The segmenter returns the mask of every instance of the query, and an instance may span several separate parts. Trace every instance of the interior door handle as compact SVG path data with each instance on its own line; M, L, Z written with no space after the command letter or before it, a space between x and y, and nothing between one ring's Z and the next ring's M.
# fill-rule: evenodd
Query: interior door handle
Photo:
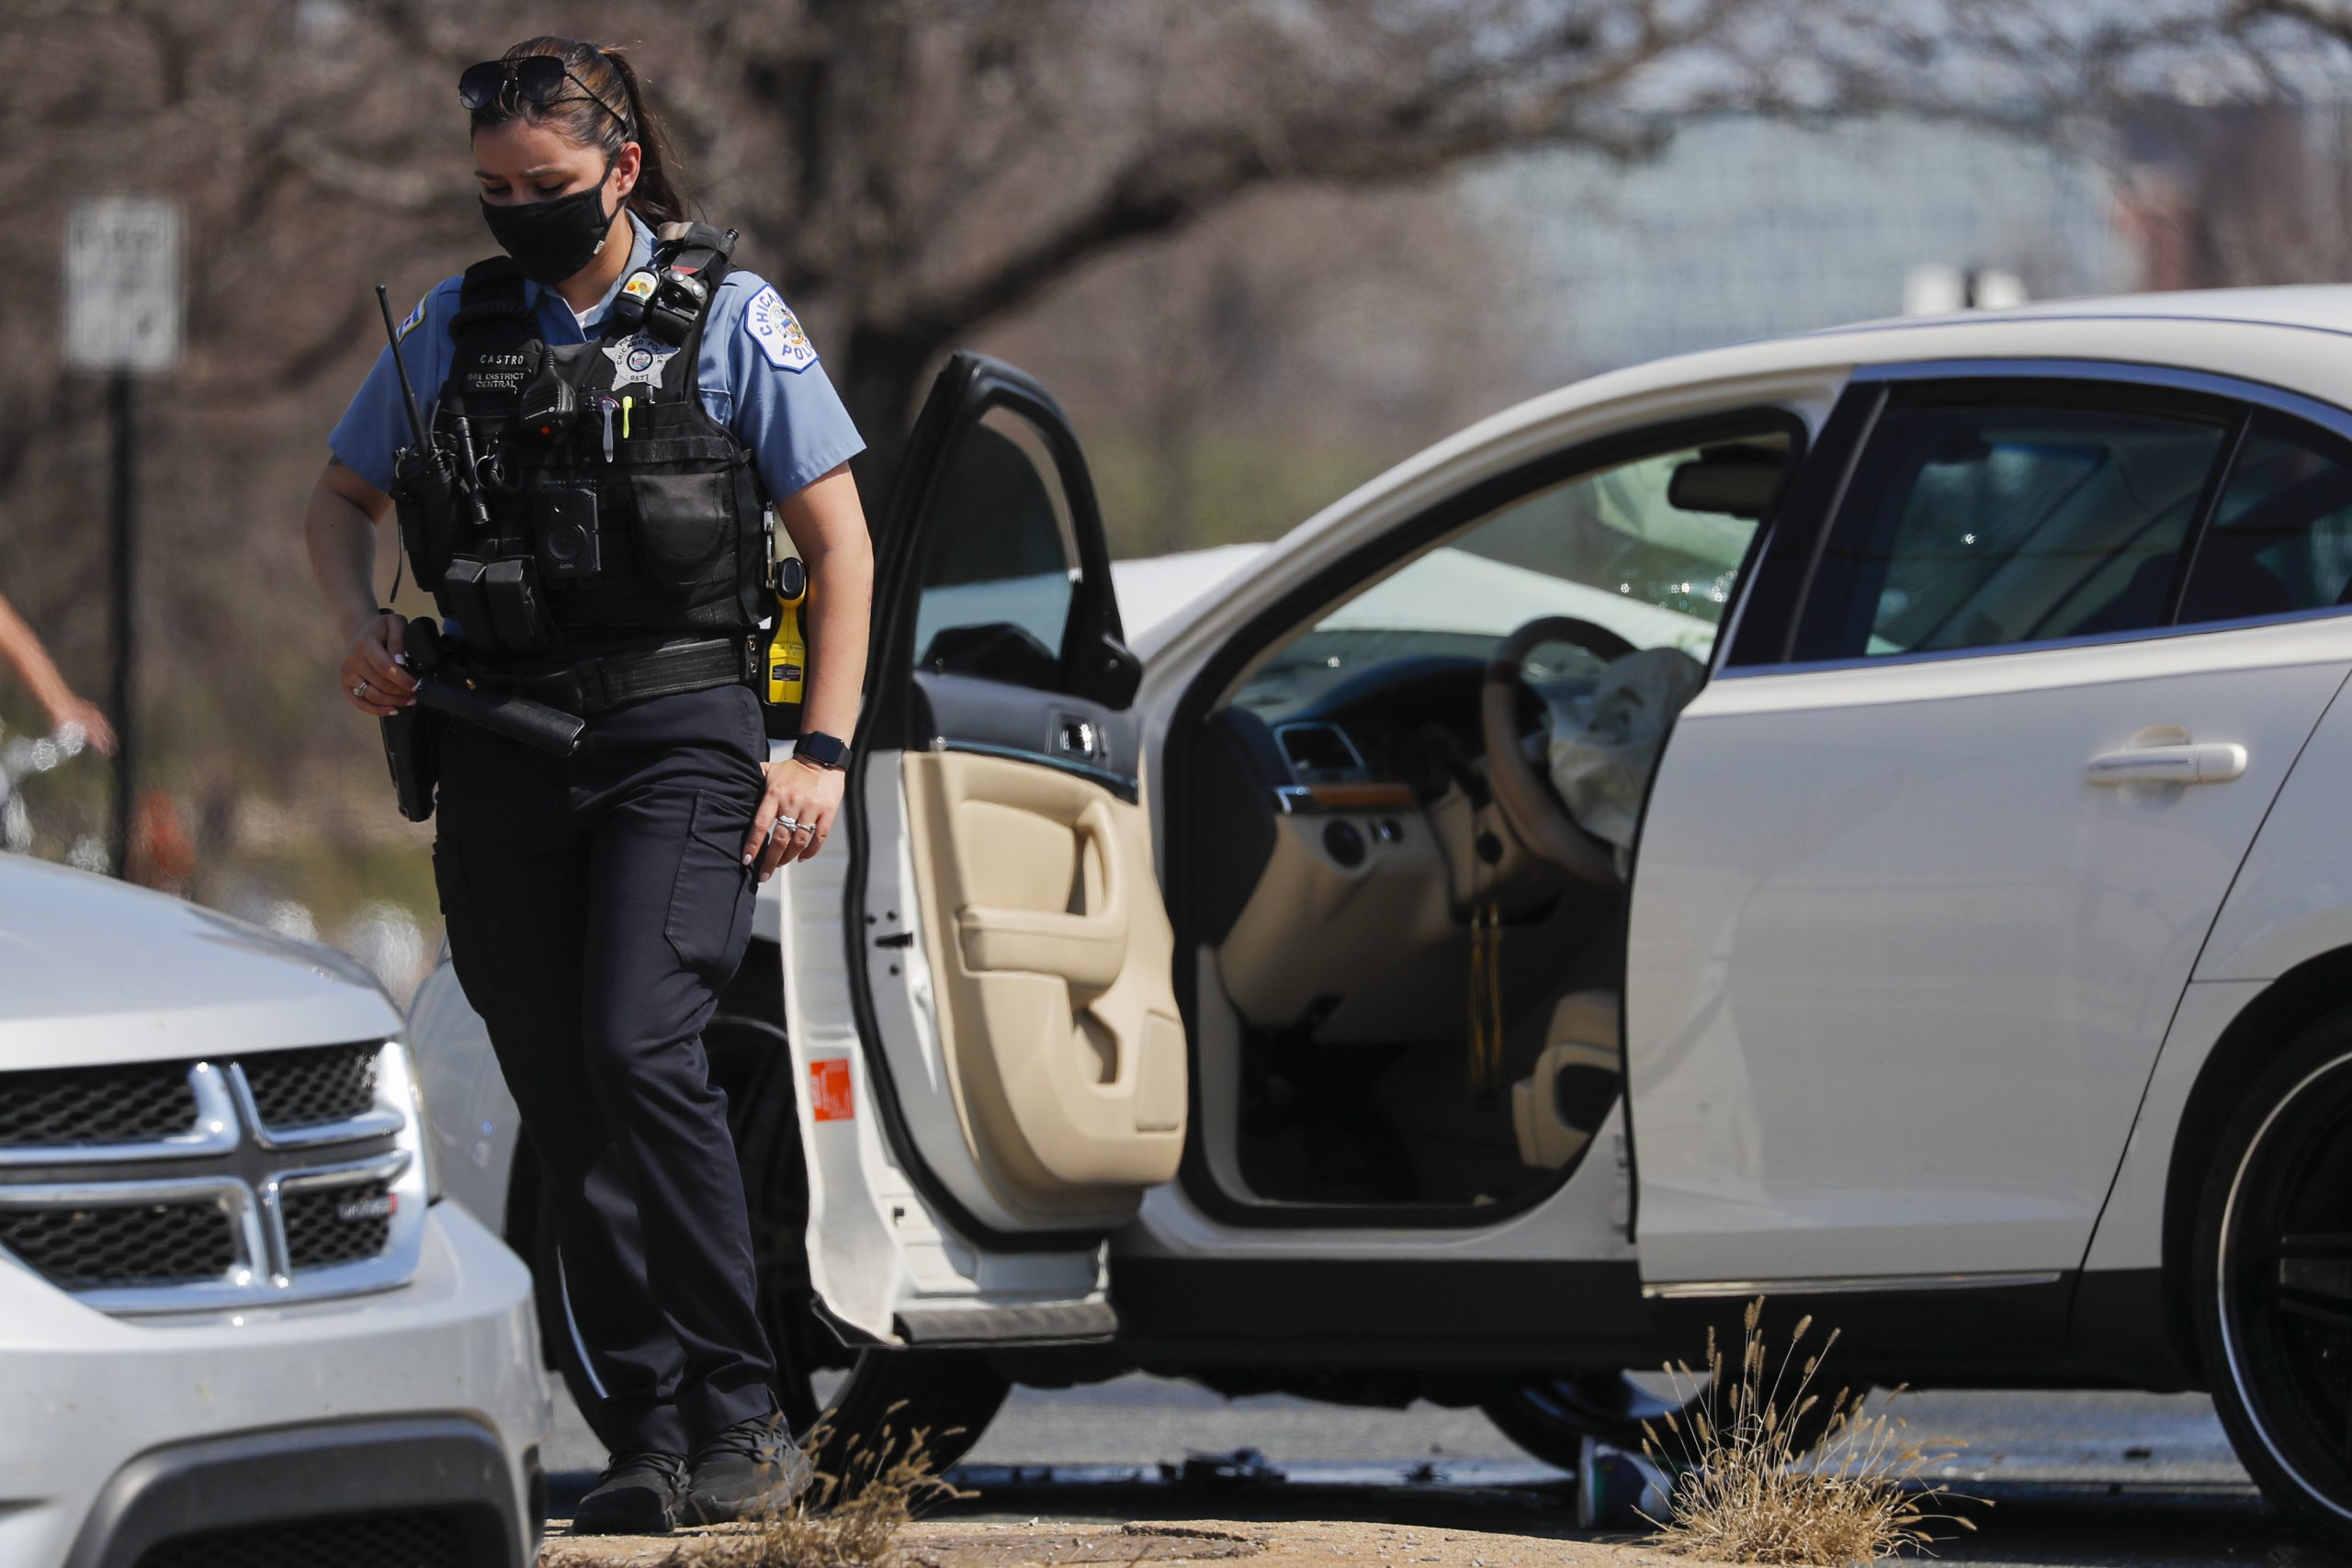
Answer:
M2237 743L2183 743L2123 749L2099 754L2088 762L2087 779L2095 784L2116 785L2138 783L2201 784L2225 782L2241 777L2247 768L2248 755L2245 746Z
M969 906L958 911L958 941L966 964L975 972L1012 970L1040 973L1065 979L1077 992L1098 993L1108 988L1125 969L1129 936L1125 869L1118 856L1115 825L1108 804L1098 799L1088 806L1075 825L1082 853L1085 841L1094 843L1102 868L1102 908L1083 914Z

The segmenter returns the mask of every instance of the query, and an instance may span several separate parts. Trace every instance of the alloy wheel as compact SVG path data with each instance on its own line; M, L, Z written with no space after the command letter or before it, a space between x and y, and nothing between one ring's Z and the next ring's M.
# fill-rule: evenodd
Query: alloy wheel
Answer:
M2209 1324L2228 1386L2215 1390L2244 1458L2278 1499L2281 1480L2292 1485L2296 1511L2333 1516L2336 1530L2352 1529L2352 1055L2337 1055L2292 1078L2280 1093L2255 1095L2247 1111L2264 1111L2248 1134L2224 1140L2224 1159L2237 1147L2205 1255L2211 1273Z

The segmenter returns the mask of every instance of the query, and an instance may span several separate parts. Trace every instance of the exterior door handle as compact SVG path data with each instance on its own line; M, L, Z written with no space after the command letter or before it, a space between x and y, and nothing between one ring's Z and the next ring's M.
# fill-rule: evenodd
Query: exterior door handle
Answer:
M2102 753L2090 760L2086 776L2094 784L2109 785L2146 783L2188 784L2225 782L2238 778L2247 770L2248 755L2245 747L2237 743L2183 743L2131 748Z

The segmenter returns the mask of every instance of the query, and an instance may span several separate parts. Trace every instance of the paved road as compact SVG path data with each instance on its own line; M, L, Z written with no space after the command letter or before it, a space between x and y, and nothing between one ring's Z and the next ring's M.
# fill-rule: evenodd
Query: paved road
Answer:
M1122 1521L1136 1518L1351 1517L1559 1536L1574 1534L1564 1474L1523 1456L1478 1413L1419 1405L1401 1412L1340 1409L1276 1395L1227 1401L1189 1384L1137 1376L1076 1391L1018 1390L957 1476L981 1495L959 1509L978 1518ZM1892 1406L1917 1437L1958 1449L1944 1480L1993 1504L1973 1511L1980 1530L1938 1547L1941 1561L2079 1567L2095 1564L2175 1565L2260 1562L2289 1568L2335 1562L2301 1541L2262 1507L2203 1395L1964 1392L1914 1394ZM602 1459L570 1408L548 1462L556 1472L591 1472ZM1261 1456L1256 1466L1190 1467L1186 1460L1249 1448Z

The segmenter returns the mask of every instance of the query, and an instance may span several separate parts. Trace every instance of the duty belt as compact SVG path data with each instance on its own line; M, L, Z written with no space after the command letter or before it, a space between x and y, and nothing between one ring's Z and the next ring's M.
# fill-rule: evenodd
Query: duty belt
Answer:
M594 656L552 666L477 667L464 671L468 683L493 690L510 691L585 718L626 703L749 682L757 671L759 660L749 637L722 637L673 642L648 650Z

